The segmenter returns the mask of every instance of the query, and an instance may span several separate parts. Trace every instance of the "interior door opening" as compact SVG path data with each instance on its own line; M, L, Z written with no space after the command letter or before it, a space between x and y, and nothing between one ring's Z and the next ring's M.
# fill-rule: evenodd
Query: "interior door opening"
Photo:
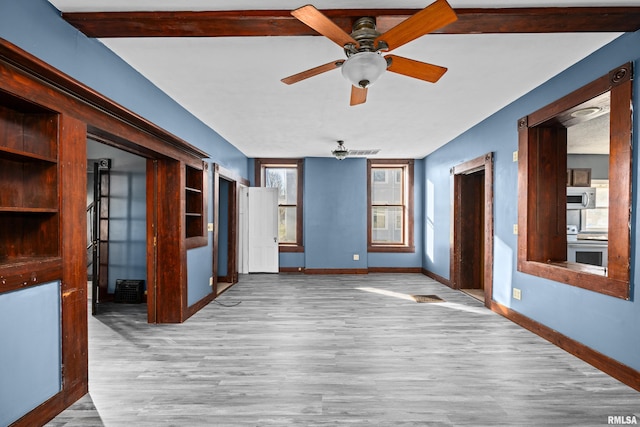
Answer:
M238 281L237 254L237 217L236 187L235 182L220 177L218 181L218 230L217 237L218 241L217 248L217 273L216 294L220 294Z
M453 182L452 195L453 199L452 216L452 241L450 267L451 286L464 292L483 302L486 307L490 305L492 298L493 240L493 157L491 153L464 163L452 168Z
M460 267L458 288L482 301L484 300L484 253L483 249L484 235L484 182L485 176L484 169L476 172L460 176L460 213L461 219L460 260Z
M93 315L99 314L101 310L115 310L124 309L125 304L144 304L146 309L147 255L146 199L147 195L146 180L146 159L89 138L87 142L87 169L88 173L87 186L87 246L89 253L87 270L88 276L88 294L91 301L91 311Z

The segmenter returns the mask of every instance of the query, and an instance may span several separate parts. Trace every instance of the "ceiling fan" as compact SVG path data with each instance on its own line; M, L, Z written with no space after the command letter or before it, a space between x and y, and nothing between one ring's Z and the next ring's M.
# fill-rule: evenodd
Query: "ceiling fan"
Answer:
M347 60L336 60L282 79L285 84L292 84L337 68L341 68L343 76L352 83L350 105L357 105L366 102L367 90L386 70L433 83L437 82L447 70L447 68L390 54L383 57L382 52L387 52L458 20L456 14L446 0L437 0L383 34L377 32L375 19L371 17L358 18L353 25L352 33L348 34L330 19L312 5L307 5L290 12L293 16L313 29L342 47L347 57Z

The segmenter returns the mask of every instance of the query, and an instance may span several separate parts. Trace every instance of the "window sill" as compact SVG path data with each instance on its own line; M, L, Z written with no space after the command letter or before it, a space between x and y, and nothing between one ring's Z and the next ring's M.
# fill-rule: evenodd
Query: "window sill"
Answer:
M279 247L279 252L283 253L290 252L304 252L304 246L300 245L292 244L280 244Z
M547 263L541 262L523 260L519 260L518 265L518 271L536 276L607 295L627 300L629 299L629 284L627 281L619 280L608 277L606 269L602 267L566 262L551 262Z
M370 252L377 252L398 253L415 253L415 246L395 245L370 245L367 250Z

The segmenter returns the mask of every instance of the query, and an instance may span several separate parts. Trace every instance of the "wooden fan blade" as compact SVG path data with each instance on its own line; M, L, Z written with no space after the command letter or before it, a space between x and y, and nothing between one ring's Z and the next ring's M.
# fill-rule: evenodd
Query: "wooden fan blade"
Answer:
M441 28L457 20L457 15L446 0L436 0L436 1L378 37L375 40L376 46L381 41L385 42L389 51L440 28Z
M284 83L289 84L289 85L325 72L330 71L341 66L345 62L342 60L339 60L318 66L282 79L280 80Z
M391 63L387 68L387 70L396 73L434 83L438 81L447 70L447 68L406 58L394 55L386 55L384 59L391 59Z
M291 12L291 15L319 33L333 41L342 47L350 43L356 45L354 46L359 47L359 43L341 28L312 5L306 5Z
M367 90L367 88L363 88L354 86L352 86L351 91L350 105L352 106L362 104L366 102Z

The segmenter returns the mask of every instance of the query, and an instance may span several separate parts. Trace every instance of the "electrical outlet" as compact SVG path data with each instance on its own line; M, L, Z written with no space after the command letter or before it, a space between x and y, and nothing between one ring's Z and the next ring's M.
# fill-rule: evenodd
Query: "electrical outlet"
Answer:
M514 235L518 235L518 226L517 224L513 224L513 233Z
M209 282L209 286L213 286L213 278L211 275Z
M517 300L521 300L522 298L522 293L521 289L517 288L513 288L512 292L513 294L513 298Z
M208 232L213 232L214 230L214 224L212 223L208 223L207 228Z
M359 259L359 254L354 254L353 256L353 260L356 261L360 260Z
M514 151L512 155L513 161L513 162L517 162L518 160L518 151Z

